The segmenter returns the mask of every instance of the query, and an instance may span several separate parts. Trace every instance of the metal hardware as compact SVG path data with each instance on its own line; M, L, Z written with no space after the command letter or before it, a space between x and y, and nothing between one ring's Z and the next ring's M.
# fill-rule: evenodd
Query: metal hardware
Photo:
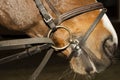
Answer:
M67 42L69 43L62 47L57 47L54 45L50 46L54 49L56 50L54 51L58 51L66 49L71 43L69 42L70 40ZM69 34L69 39L73 38L72 37L71 31L67 28L63 26L56 26L56 31L59 29L63 29L67 31ZM48 33L47 37L50 38L51 36L55 31L54 31L51 29Z

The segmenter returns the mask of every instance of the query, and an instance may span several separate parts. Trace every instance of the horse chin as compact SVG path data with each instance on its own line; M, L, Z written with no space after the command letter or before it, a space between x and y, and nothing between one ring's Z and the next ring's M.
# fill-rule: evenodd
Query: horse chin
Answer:
M96 73L95 67L94 69L92 64L91 66L91 62L90 64L89 59L88 61L82 58L83 57L85 56L80 56L78 57L73 57L70 62L70 66L72 70L76 73L80 74L81 75L85 75L92 74ZM84 60L85 60L85 61L84 62Z
M73 57L70 62L70 66L72 70L76 73L83 75L86 75L87 74L85 70L85 68L86 67L82 66L82 62L78 59L80 58L74 57Z
M93 61L87 57L83 54L79 55L81 56L76 57L72 57L70 61L70 66L72 70L76 73L80 74L81 75L86 75L99 73L103 71L108 67L108 63L104 64L106 63L103 63L100 61L98 59L97 63L95 58Z

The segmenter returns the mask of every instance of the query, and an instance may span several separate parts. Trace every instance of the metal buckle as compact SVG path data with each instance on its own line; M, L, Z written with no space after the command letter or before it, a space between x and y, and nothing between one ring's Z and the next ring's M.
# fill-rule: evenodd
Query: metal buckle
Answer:
M44 20L47 24L48 23L53 19L51 15L48 15L49 18L48 19L44 18Z
M47 37L50 38L52 34L56 31L61 28L62 29L66 30L69 34L69 40L70 42L71 37L72 39L71 31L67 28L63 26L56 26L56 30L55 31L51 29L48 33ZM63 50L70 46L71 43L69 42L64 46L62 47L57 47L53 45L51 47L57 51Z

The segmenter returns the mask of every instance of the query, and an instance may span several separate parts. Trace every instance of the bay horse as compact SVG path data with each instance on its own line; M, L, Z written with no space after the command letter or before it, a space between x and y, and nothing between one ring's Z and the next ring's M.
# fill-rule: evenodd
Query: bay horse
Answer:
M86 75L84 74L89 74L98 73L106 69L111 63L114 56L114 51L116 48L118 43L118 39L115 31L111 23L106 14L104 14L104 15L97 25L96 25L95 29L91 32L89 36L85 41L85 42L82 46L75 48L76 46L75 44L67 46L64 50L60 51L67 57L71 57L70 56L74 50L74 48L79 50L76 51L77 55L72 56L70 59L70 66L73 71L79 74ZM39 12L38 5L37 7L34 0L0 0L0 24L5 27L12 30L20 31L25 33L31 37L44 37L48 34L49 28L47 27L48 25L44 22L43 17ZM69 37L70 39L69 31L75 41L73 41L79 44L77 45L80 45L79 42L84 36L86 32L87 32L91 25L97 17L101 11L101 9L100 9L92 11L88 12L87 12L83 14L75 16L64 21L59 24L59 25L61 29L55 30L52 36L51 36L54 42L56 47L62 47L69 43L70 42ZM52 17L54 19L61 14L62 14L77 8L80 7L94 3L98 3L97 2L96 0L41 0L47 11ZM57 12L58 12L58 15L55 15L54 11L52 10L47 2L48 1L49 1Z

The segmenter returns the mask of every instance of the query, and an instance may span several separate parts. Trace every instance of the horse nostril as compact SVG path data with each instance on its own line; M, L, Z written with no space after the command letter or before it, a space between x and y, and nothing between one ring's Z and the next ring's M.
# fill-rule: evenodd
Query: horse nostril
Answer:
M91 67L87 68L85 70L89 75L93 70L93 68Z
M108 56L112 57L113 56L116 49L116 45L113 41L111 37L110 37L106 39L103 44L103 49Z

